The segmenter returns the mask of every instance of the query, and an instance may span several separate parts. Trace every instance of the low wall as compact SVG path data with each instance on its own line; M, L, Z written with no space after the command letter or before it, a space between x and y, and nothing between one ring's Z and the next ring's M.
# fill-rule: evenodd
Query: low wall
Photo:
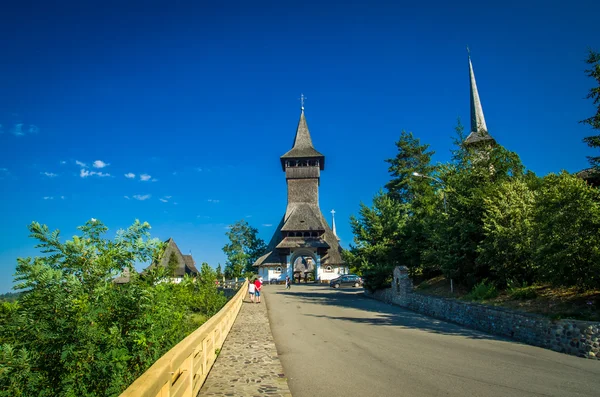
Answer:
M121 397L196 396L197 395L216 359L217 353L221 348L241 308L247 289L247 281L245 281L237 293L222 309L199 328L189 335L160 358L122 393Z
M371 293L366 290L365 295L372 298L401 306L423 314L493 334L508 337L524 343L580 357L600 360L600 323L571 320L558 320L554 321L539 315L517 312L512 310L452 299L441 298L419 294L412 291L412 283L408 277L408 269L402 265L394 270L393 287Z

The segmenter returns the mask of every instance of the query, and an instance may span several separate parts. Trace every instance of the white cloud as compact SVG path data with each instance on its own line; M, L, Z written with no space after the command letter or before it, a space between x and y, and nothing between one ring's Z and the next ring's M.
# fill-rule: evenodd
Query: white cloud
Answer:
M271 227L274 225L270 224L262 224L262 226L267 227Z
M108 173L99 172L93 171L89 171L85 169L81 169L80 172L80 177L85 178L89 176L108 177L112 176Z
M134 177L137 176L133 173L129 172L129 173L123 175L127 178L130 179L136 178Z
M173 172L172 175L175 176L177 175L177 172Z
M62 165L66 164L66 161L60 161L61 166Z
M14 135L18 137L24 136L28 134L35 134L39 133L40 129L36 125L32 124L27 125L21 122L14 124L12 128L10 128L9 132ZM5 132L2 124L0 124L0 134Z
M152 178L151 182L156 182L159 180L156 178Z
M174 202L173 205L178 205L178 202Z
M206 201L213 203L218 203L221 201L217 199L209 199Z
M147 174L142 174L141 173L140 178L143 181L147 181L151 179L151 176Z
M129 200L130 199L129 196L125 195L124 198Z
M165 196L166 199L169 199L173 196Z
M143 201L148 199L152 196L149 194L145 194L147 195L134 195L133 198L137 200Z
M162 202L166 203L167 202L169 201L167 200L162 198L158 199Z
M90 220L92 220L90 221L94 223L97 222L97 219L92 217Z
M63 201L65 198L65 196L60 196L60 197Z
M40 174L47 176L47 177L52 178L58 176L57 174L50 172L40 172Z
M93 167L96 168L103 168L109 165L111 165L100 160L96 160L95 162L94 160Z
M195 169L197 172L201 172L204 170L202 168L198 167Z
M55 198L51 196L46 196L42 198L45 200L52 200Z
M244 217L248 218L252 218L252 215L247 215Z
M16 124L15 124L11 131L12 134L19 137L25 135L25 131L23 129L23 123L18 123Z
M87 167L87 164L77 160L75 161L76 165L78 165L82 167Z

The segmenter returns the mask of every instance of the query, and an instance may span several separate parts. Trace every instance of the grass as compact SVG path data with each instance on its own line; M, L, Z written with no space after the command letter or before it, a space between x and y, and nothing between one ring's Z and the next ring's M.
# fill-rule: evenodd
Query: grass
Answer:
M490 290L489 285L479 285L471 291L466 290L462 287L454 285L454 293L450 293L450 281L441 276L426 280L415 286L417 292L427 295L468 300L475 300L488 305L503 307L519 311L544 315L552 319L575 319L589 321L600 321L600 289L581 291L574 287L553 287L549 285L512 285L505 290L495 290L496 294L487 294ZM477 293L473 292L478 289Z

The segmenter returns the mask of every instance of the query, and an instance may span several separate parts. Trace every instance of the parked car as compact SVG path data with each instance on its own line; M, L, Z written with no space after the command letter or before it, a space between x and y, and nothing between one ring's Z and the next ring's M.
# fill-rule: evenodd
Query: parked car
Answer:
M348 275L343 275L337 278L330 281L330 287L336 288L340 288L342 286L349 286L358 287L362 286L363 282L360 276L351 274L346 274Z

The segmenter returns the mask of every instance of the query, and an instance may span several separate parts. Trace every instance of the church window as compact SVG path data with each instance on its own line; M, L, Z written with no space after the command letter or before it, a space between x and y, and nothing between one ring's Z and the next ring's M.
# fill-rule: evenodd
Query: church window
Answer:
M275 273L281 273L282 269L281 267L277 267L275 270Z
M327 266L326 269L327 272L332 272L333 270L331 266Z

